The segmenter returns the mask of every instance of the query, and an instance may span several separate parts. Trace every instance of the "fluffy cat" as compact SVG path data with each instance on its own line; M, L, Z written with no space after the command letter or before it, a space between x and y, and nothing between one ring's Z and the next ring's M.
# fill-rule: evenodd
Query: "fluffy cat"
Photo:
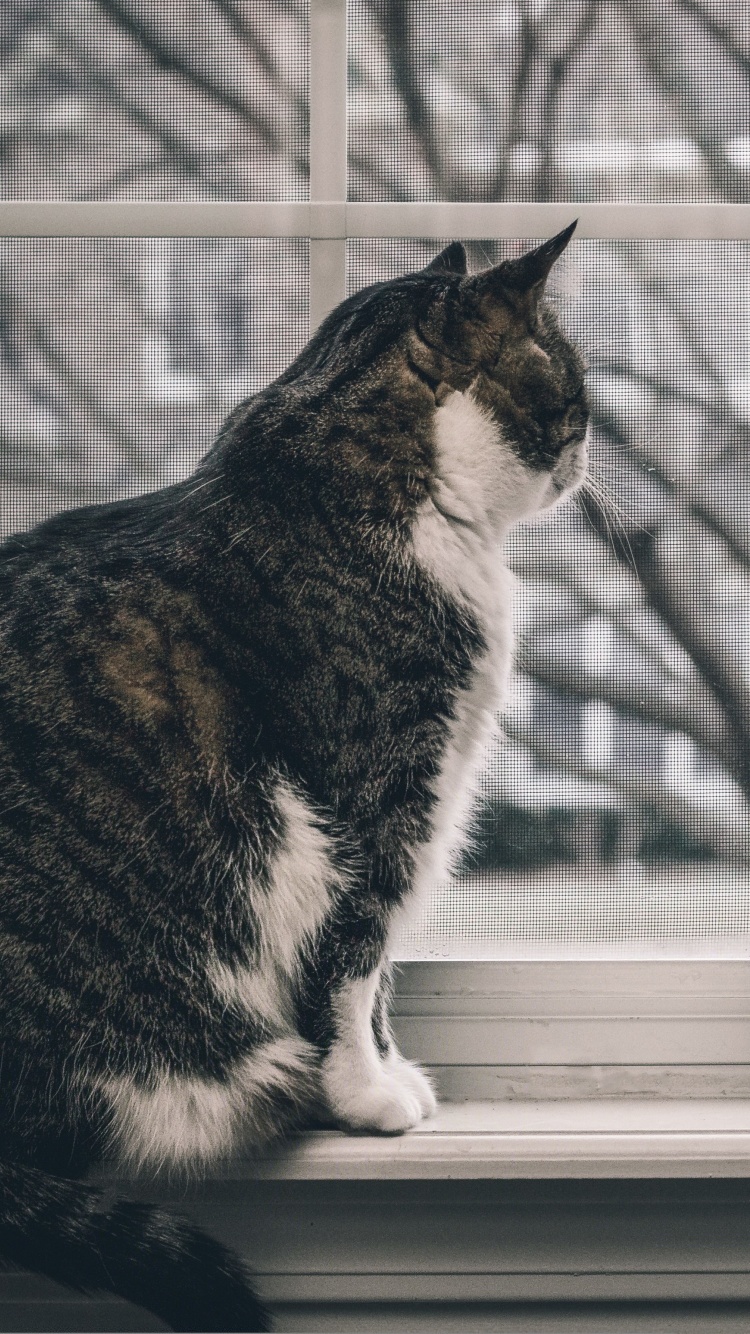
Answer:
M139 1169L200 1166L293 1128L320 1109L339 1126L374 1132L404 1132L436 1107L428 1078L394 1049L387 1021L388 939L401 910L442 871L465 822L477 756L510 662L510 599L499 547L510 526L574 488L584 475L587 414L582 362L542 298L548 274L574 228L525 255L469 277L463 248L455 242L423 271L365 289L336 308L282 377L234 410L195 473L186 481L141 498L64 513L0 547L0 1096L3 1162L0 1166L0 1253L77 1288L110 1290L144 1306L178 1330L260 1330L269 1327L239 1259L187 1223L138 1202L108 1202L79 1178L103 1154Z

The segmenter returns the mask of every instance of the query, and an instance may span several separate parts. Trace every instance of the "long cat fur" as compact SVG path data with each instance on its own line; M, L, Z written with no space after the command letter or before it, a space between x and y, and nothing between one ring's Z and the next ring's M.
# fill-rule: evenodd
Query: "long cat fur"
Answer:
M387 1022L387 941L400 913L444 866L465 819L478 750L501 693L510 653L509 598L499 547L508 528L578 484L585 466L586 406L582 362L541 297L547 276L571 229L525 256L470 277L457 242L422 272L367 288L337 307L282 377L234 410L195 473L182 483L136 499L64 513L0 547L0 1097L3 1163L0 1167L0 1253L80 1289L106 1289L137 1302L178 1330L259 1330L269 1327L239 1259L187 1223L141 1203L107 1200L79 1179L97 1158L114 1154L132 1168L195 1167L290 1130L321 1109L340 1127L401 1132L435 1109L429 1080L396 1052Z

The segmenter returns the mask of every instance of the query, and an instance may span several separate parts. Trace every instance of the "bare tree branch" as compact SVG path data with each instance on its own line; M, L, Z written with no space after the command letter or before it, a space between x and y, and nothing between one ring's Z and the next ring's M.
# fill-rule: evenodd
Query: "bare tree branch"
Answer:
M733 62L746 74L750 77L750 58L737 44L728 26L722 23L713 15L709 13L695 0L676 0L679 7L697 19L702 26L720 45Z
M187 143L177 137L163 121L158 121L149 115L140 104L127 97L114 83L111 79L100 74L92 65L89 50L74 42L66 29L61 28L56 31L56 38L62 50L87 69L87 91L95 90L101 97L152 139L160 143L165 152L169 154L172 166L187 177L205 181L205 163L200 153L196 153ZM84 199L101 197L100 187L96 184L91 190L82 190L77 197Z
M632 652L627 652L627 672L622 671L622 659L607 672L594 670L585 662L566 653L558 639L541 642L536 638L525 642L522 662L524 672L541 684L582 700L599 700L620 713L662 728L681 732L691 737L700 748L712 754L739 781L742 775L742 758L728 720L719 703L704 690L691 690L683 681L678 691L673 683L655 678L651 662L638 660Z
M96 0L97 5L107 17L148 53L160 68L177 73L189 84L215 104L224 108L252 127L266 147L275 152L284 152L274 123L246 102L208 78L172 46L165 42L139 18L130 13L119 0ZM307 161L296 157L293 165L301 172L307 171Z
M487 198L492 201L506 199L512 170L511 160L514 149L525 140L524 109L527 103L537 51L536 27L524 3L520 8L521 30L520 58L514 84L508 119L508 132L498 150L498 169L488 185Z
M381 165L362 155L350 152L348 158L349 167L351 171L358 173L361 178L371 182L371 193L376 198L386 198L392 201L402 201L408 199L408 193L393 174L383 169Z
M542 149L536 172L533 197L542 201L555 197L556 175L555 159L556 133L559 111L559 103L570 67L581 53L595 25L600 8L596 0L589 0L579 24L574 29L564 48L549 61L545 91L540 117L541 127L539 136Z
M181 55L179 55L174 47L166 43L138 17L131 14L119 0L96 0L98 6L106 16L132 39L134 43L147 51L159 68L179 74L187 82L210 100L230 111L243 121L253 119L252 113L246 104L229 91L212 82ZM257 128L267 147L277 148L277 135L268 124L258 121Z
M660 39L661 6L654 12L648 0L616 0L629 24L643 61L661 87L675 93L674 104L689 137L700 150L707 172L718 194L722 197L742 203L746 196L746 183L742 175L720 152L717 140L705 130L700 110L700 96L694 96L682 72L678 82L667 61L664 43Z
M596 568L584 550L578 564L570 566L554 556L546 572L517 558L512 563L518 575L544 576L552 589L569 591L576 603L576 620L561 610L559 592L548 617L535 611L532 628L520 634L517 657L520 670L550 687L586 700L596 698L643 721L689 734L703 749L709 751L739 779L742 771L742 757L733 729L720 701L704 682L682 645L675 641L668 625L644 604L625 597L618 603L597 597L598 580ZM615 642L610 666L597 669L570 643L570 636L594 620L608 626ZM654 630L667 639L668 657L648 635L649 615L654 617Z
M632 562L650 603L691 658L708 689L720 705L728 720L734 740L732 770L746 793L750 794L750 702L747 689L737 669L736 656L729 650L723 649L715 626L702 621L696 594L696 586L683 562L667 566L663 558L659 530L634 534L627 553L622 550L621 559ZM591 511L596 516L596 501L591 501ZM706 560L706 553L699 548L701 560Z
M230 29L251 52L258 67L262 70L286 103L294 112L303 131L309 127L309 106L307 101L284 77L277 62L256 30L251 27L244 16L240 14L233 0L213 0L214 5L224 18Z
M395 86L404 106L410 127L422 149L425 161L441 198L452 198L451 184L447 177L438 140L434 132L430 111L420 88L417 75L418 63L416 59L411 29L411 8L401 0L369 0L370 9L386 43Z
M668 313L671 323L693 355L697 366L702 374L718 388L723 389L723 381L711 358L705 337L705 326L694 319L686 308L683 289L664 281L663 273L659 274L656 266L651 262L647 261L640 246L627 246L624 251L628 270L633 274L643 292L651 299L654 311L663 316Z
M51 374L58 378L68 401L75 403L84 419L94 422L107 436L113 449L122 457L136 458L138 452L133 441L122 429L122 418L120 414L113 414L106 409L93 389L91 381L81 375L74 363L64 356L59 346L54 344L48 332L47 326L38 321L27 318L25 322L27 327L27 343L40 353L46 362Z
M722 401L720 409L709 399L695 391L667 381L665 377L638 369L631 361L615 357L607 357L595 361L591 368L597 372L620 376L648 389L656 398L676 401L699 411L724 427L728 427L750 443L750 426L747 421L736 414L729 404Z
M656 809L669 821L678 825L691 837L706 843L720 862L733 861L750 862L750 811L745 807L720 811L697 805L679 794L666 788L659 777L653 778L641 771L638 775L604 773L537 730L531 733L520 718L511 716L504 720L506 733L540 763L580 781L600 784L611 792L616 793L635 809Z

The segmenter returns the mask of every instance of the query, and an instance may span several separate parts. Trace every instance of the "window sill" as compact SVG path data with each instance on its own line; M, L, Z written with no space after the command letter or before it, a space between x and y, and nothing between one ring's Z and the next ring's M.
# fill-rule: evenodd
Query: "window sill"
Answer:
M105 1166L97 1175L98 1184L175 1208L243 1254L254 1271L260 1292L276 1313L279 1331L412 1329L419 1308L424 1329L517 1329L508 1302L750 1302L750 1099L593 1099L444 1102L436 1117L401 1137L356 1136L328 1130L311 1130L257 1158L237 1158L219 1163L201 1183L117 1181ZM143 1329L133 1318L123 1307L117 1329ZM404 1324L394 1324L394 1303L403 1305ZM76 1324L75 1329L114 1328L110 1325Z
M750 1177L750 1100L567 1099L556 1101L471 1102L443 1105L436 1116L403 1136L358 1136L330 1130L311 1131L259 1158L220 1165L211 1175L221 1180L462 1180L584 1178Z

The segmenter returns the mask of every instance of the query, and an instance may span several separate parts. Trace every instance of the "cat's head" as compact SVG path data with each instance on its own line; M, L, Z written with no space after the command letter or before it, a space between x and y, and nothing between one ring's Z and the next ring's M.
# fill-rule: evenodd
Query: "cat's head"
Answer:
M303 372L320 373L333 391L356 395L358 386L382 385L384 423L388 415L388 395L397 408L428 418L451 404L457 394L469 399L496 427L496 469L519 496L514 517L546 507L577 486L585 472L588 413L582 357L563 332L552 308L544 300L545 285L553 264L567 246L576 223L520 257L469 276L465 250L459 242L452 243L423 270L365 288L341 304L327 318L283 381Z
M530 472L550 477L541 504L551 504L581 483L586 469L586 438L589 416L582 356L564 333L552 307L543 300L545 285L553 264L567 246L576 224L517 259L510 260L468 277L465 252L459 242L447 247L424 272L448 277L415 324L409 351L416 373L426 377L439 405L454 390L466 389L500 426L503 439Z

